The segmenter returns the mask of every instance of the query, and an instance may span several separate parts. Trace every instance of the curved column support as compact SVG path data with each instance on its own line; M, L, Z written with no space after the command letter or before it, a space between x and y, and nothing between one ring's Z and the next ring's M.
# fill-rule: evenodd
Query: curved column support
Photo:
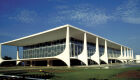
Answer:
M119 62L125 63L125 60L118 58L116 59L114 59L119 61L121 61Z
M127 47L127 59L131 58L130 57L129 53L129 49Z
M123 64L124 62L124 54L123 56L124 51L122 45L121 48L121 54L118 58L120 62L121 61Z
M130 57L132 60L132 49L130 49Z
M132 49L130 49L130 56L131 54L130 58L133 59L132 54Z
M118 60L121 61L123 64L124 62L124 60Z
M100 65L100 64L99 51L99 46L98 37L96 37L96 49L95 54L91 56L91 60L95 61L96 63Z
M131 48L129 48L129 58L132 59L131 52Z
M126 48L124 46L124 59L126 59Z
M122 45L121 48L121 55L117 58L122 59L123 58L123 54Z
M130 57L132 60L132 49L130 47Z
M129 59L131 59L131 49L129 47Z
M132 49L132 59L134 59L134 58L133 55L134 57L133 51Z
M129 59L131 59L131 49L129 47Z
M79 56L78 54L78 59L85 63L87 67L88 65L88 58L87 54L88 56L87 47L87 36L85 32L84 35L84 39L83 50L81 54Z
M2 45L0 43L0 64L5 60L3 60L1 55L2 49Z
M105 49L104 47L104 54L99 58L106 63L107 64L108 64L108 60L107 47L107 41L105 39L105 47L104 45Z
M17 47L17 58L16 65L17 65L21 62L17 60L21 59L19 57L19 47Z
M70 38L69 33L70 35L69 30L69 26L67 26L66 35L66 46L64 51L60 54L54 57L57 58L63 61L67 64L68 67L70 67L70 47L69 42L70 44Z

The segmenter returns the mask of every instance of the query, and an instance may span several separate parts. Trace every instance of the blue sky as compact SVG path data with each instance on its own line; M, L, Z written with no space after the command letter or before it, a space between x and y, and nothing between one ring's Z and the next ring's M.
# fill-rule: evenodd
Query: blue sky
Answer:
M0 43L18 38L29 35L46 30L59 26L63 25L68 24L75 26L88 31L106 38L121 44L125 45L134 49L134 53L136 54L140 54L140 48L139 50L140 40L140 0L0 0ZM2 56L8 55L14 58L16 57L16 51L15 47L3 46L2 49ZM20 56L22 55L21 53Z

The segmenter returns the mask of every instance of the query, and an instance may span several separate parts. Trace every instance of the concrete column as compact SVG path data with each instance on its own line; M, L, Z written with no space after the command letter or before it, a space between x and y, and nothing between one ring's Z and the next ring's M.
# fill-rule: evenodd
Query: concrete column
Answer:
M131 60L131 49L129 47L129 57Z
M2 58L1 53L1 47L2 47L0 43L0 60Z
M100 66L100 61L99 48L99 41L97 36L96 39L96 51L97 57L96 55L97 59L97 62Z
M123 59L124 57L124 53L123 55L124 51L123 53L123 47L121 45L121 54L119 58L122 63L124 63Z
M134 59L133 49L132 52L132 59Z
M121 47L121 59L123 57L122 46Z
M19 47L17 47L17 59L19 59Z
M124 46L124 58L126 58L126 48Z
M131 60L131 48L129 48L129 57Z
M3 61L1 54L2 50L1 48L2 46L0 43L0 65Z
M68 56L67 65L69 68L70 66L70 44L69 46L70 42L70 35L69 26L67 27L66 38L66 51L68 55L66 56Z
M129 47L129 59L131 59L131 49Z
M128 52L128 48L126 48L126 54L127 64L128 62L129 56Z
M17 58L16 65L18 65L20 61L18 61L19 59L19 47L17 47Z
M100 58L102 60L107 64L108 64L108 60L107 47L107 40L105 40L104 53Z
M112 61L111 59L111 63L112 65Z
M127 58L129 58L129 49L127 47Z
M105 56L105 60L108 65L108 56L107 45L107 40L105 40L105 54L104 52Z
M117 63L116 59L114 62Z
M83 50L81 54L79 56L78 54L78 59L85 63L86 66L88 66L88 58L87 45L87 35L85 31L84 35L84 39Z
M52 65L52 61L51 60L47 60L47 67L53 66Z
M91 56L91 60L95 61L96 63L100 65L100 61L99 52L99 44L98 37L96 37L96 47L94 55Z
M63 56L61 58L63 58L64 62L66 62L67 66L70 67L70 45L69 45L70 44L70 31L69 31L69 26L67 26L67 31L66 31L66 48L65 48L65 52L64 53L65 56ZM65 57L66 56L66 57ZM65 59L65 60L64 59Z
M85 31L84 36L84 51L83 49L84 53L84 56L83 54L84 61L87 67L88 65L88 57L87 44L87 35ZM84 57L85 55L85 59Z
M127 48L125 48L126 57L126 59L128 55L127 52Z
M32 59L30 62L30 67L32 67Z
M104 53L107 54L107 41L105 39L105 46Z
M51 66L50 65L50 61L48 59L47 61L47 67Z
M130 49L130 50L131 60L132 58L132 49Z
M132 48L130 52L131 54L131 60L132 58Z
M54 57L55 58L59 59L65 62L68 67L70 67L70 36L69 25L67 25L66 30L66 46L64 51L60 54Z

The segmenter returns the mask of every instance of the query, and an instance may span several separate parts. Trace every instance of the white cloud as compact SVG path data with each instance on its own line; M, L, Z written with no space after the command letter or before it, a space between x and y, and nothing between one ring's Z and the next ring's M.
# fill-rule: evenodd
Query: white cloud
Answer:
M82 24L88 26L92 26L98 24L104 24L108 22L108 21L112 19L112 16L106 14L104 10L103 9L99 9L95 8L90 4L81 4L77 5L72 6L74 7L63 6L59 6L55 7L60 11L58 12L56 12L56 16L55 17L51 17L50 20L51 21L53 21L53 23L59 22L63 23L65 21L73 21L79 24Z
M136 24L140 24L140 8L138 7L139 3L138 5L138 0L128 0L124 2L124 3L117 7L117 11L116 12L118 18L119 16L122 20L123 21L127 23Z
M123 2L123 3L119 5L114 8L115 9L114 12L109 10L108 12L111 12L109 13L106 12L107 9L99 8L92 6L94 5L89 3L87 4L88 3L83 4L69 5L59 5L54 8L58 10L54 11L56 12L49 15L51 17L47 18L47 23L51 24L58 23L65 24L65 23L69 24L73 23L80 24L84 26L95 26L101 24L105 24L111 21L121 21L126 23L135 24L140 24L140 11L139 4L138 0L126 0L121 2Z
M16 16L9 17L9 19L11 19L19 21L23 23L30 23L34 21L36 16L38 15L33 11L25 10L23 10L21 11L20 12L16 14Z
M73 13L73 15L71 15L71 18L75 20L78 20L86 24L87 25L88 24L92 25L93 24L103 24L108 22L109 20L110 18L111 20L111 16L109 16L105 13L104 12L100 12L97 10L90 10L92 11L88 10L82 10L84 11L80 10L75 10Z
M124 17L121 19L125 22L135 24L140 24L140 17L136 18L137 17Z
M3 32L1 31L0 34L0 36L9 37L16 38L20 36L18 35L13 34L15 33Z

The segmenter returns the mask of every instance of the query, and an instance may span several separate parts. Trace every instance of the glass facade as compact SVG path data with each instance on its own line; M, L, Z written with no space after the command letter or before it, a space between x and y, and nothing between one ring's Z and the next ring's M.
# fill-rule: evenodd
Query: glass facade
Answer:
M60 39L62 40L57 40L55 41L42 43L34 45L24 46L23 49L23 58L33 58L44 57L48 57L55 56L63 52L65 48L65 41L66 43L65 39Z
M124 57L124 49L122 47L122 54Z
M108 57L119 57L121 55L121 51L116 49L110 48L108 46L108 51L107 49L108 53Z
M71 38L70 41L70 57L76 57L77 56L82 52L83 48L83 41L77 39Z
M104 53L104 46L100 45L99 46L99 54L101 57Z
M83 41L77 39L71 38L70 41L70 57L77 57L81 52L82 54L83 48ZM95 44L91 43L88 42L87 45L88 57L92 56L95 52Z
M58 55L64 51L66 43L66 39L60 39L62 40L57 40L49 42L46 42L34 45L24 46L23 49L23 58L33 58L46 57L50 57ZM83 49L83 41L81 40L76 39L72 38L70 38L70 57L77 57L78 55L82 53ZM88 57L92 56L95 53L96 49L96 45L93 43L91 43L87 42L87 45ZM120 55L120 50L115 49L111 48L108 47L108 56L111 57L119 57ZM99 46L99 54L101 57L104 53L104 46L100 45Z
M89 57L93 55L95 53L96 45L92 43L87 43L88 56Z

